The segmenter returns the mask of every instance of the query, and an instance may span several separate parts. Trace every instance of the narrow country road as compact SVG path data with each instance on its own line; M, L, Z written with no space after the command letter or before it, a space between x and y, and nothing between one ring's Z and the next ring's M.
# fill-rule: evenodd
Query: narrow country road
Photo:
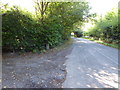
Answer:
M118 50L113 48L96 43L95 42L80 38L73 38L74 40L73 48L72 53L65 57L67 57L68 58L66 62L65 62L67 73L66 79L63 84L63 88L118 88Z

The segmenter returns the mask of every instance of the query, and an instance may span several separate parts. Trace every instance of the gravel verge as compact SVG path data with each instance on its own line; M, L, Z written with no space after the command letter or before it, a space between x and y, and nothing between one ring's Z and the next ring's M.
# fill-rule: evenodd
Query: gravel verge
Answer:
M2 67L2 87L5 88L61 88L66 76L66 68L65 64L64 64L67 59L66 56L70 53L72 49L71 45L68 46L70 47L65 47L59 50L52 49L47 51L48 52L40 54L34 53L25 53L20 55L16 53L16 54L9 53L5 54L3 54Z

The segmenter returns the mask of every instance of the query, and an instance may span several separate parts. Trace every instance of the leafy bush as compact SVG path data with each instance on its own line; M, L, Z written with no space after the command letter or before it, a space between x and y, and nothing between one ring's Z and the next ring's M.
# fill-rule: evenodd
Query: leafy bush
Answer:
M108 42L113 43L111 42L118 44L119 42L120 34L120 30L118 28L118 23L119 25L118 20L118 16L119 18L118 13L118 9L113 9L113 10L107 13L102 19L101 21L101 18L99 19L93 27L91 27L87 33L88 33L88 35L98 39L100 38L100 39L105 41ZM120 10L119 11L120 13Z
M2 27L2 36L3 42L2 43L3 51L7 50L8 51L30 51L37 52L37 51L46 49L46 45L49 45L50 48L52 48L62 43L70 38L70 34L72 30L73 24L79 21L83 22L84 20L83 15L85 16L89 9L87 4L86 2L74 3L66 3L62 2L62 3L55 2L51 2L49 6L46 11L46 14L44 18L42 16L42 21L39 20L41 19L34 17L36 16L32 14L27 11L23 10L22 10L18 7L15 6L10 8L6 10L2 10L3 15L2 20L3 18ZM82 7L79 7L80 6Z

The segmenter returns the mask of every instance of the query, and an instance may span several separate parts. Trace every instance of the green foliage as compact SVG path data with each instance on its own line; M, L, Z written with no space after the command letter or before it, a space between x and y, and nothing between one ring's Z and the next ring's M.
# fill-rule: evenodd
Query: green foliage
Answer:
M104 17L99 19L94 26L95 27L91 27L87 33L89 34L89 36L96 38L94 39L99 39L100 38L105 41L107 42L114 43L119 43L120 39L119 41L120 35L120 30L118 28L118 23L119 25L118 20L118 9L113 9L112 11L108 12L107 13ZM119 11L120 13L120 10Z
M2 33L3 41L2 43L3 51L5 50L9 50L14 51L12 50L19 51L30 51L37 52L46 49L46 45L49 45L50 48L52 48L62 43L70 38L70 34L72 30L73 26L73 24L80 21L83 22L84 20L83 16L87 15L89 8L86 2L74 3L66 2L51 2L47 8L44 15L46 16L44 17L41 22L40 19L35 17L36 16L32 14L27 11L23 10L22 10L18 7L15 6L8 9L3 9L2 11L3 15L2 20L3 18L2 27Z
M36 23L38 22L34 19L32 17L31 13L30 13L26 11L21 10L17 7L13 7L15 8L10 8L12 9L5 11L6 15L1 18L3 19L2 26L3 26L2 30L2 34L3 42L2 40L3 50L21 50L30 51L34 49L39 49L39 50L43 48L42 46L42 42L44 42L40 39L43 39L38 37L41 36L42 36L42 31L43 31L41 27L40 28L41 24L40 23Z

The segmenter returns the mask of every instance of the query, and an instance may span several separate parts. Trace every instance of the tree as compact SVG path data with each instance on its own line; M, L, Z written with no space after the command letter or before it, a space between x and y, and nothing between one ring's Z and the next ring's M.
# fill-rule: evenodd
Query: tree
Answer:
M49 9L48 9L50 13L49 13L48 17L49 15L49 19L47 19L51 21L49 22L56 22L57 20L57 24L58 23L62 26L63 30L62 29L63 37L62 35L63 39L65 39L69 38L70 34L73 30L72 30L75 23L79 22L82 23L85 21L85 17L87 17L89 13L88 12L90 8L89 7L87 2L64 2L56 3L58 2L54 2L50 4Z
M35 5L36 10L37 18L33 17L35 16L33 15L27 11L25 11L17 7L11 7L11 8L7 10L3 10L6 14L3 18L3 29L2 27L3 47L4 49L13 50L18 51L16 50L33 51L40 51L44 49L47 49L52 48L64 42L70 38L70 35L73 30L75 24L78 22L81 24L86 20L83 18L87 17L89 9L88 3L84 1L85 2L50 2L52 3L41 1L43 2L39 2L38 0L35 3L36 7Z
M42 0L43 1L39 0L35 0L34 3L35 1L35 5L36 15L41 21L42 23L44 18L44 17L46 9L47 9L49 2L46 2Z
M119 43L119 39L117 38L120 38L120 30L118 28L118 10L119 9L115 8L110 11L106 13L106 14L102 19L102 21L100 17L97 22L96 22L94 26L89 29L89 35L95 37L96 38L100 38L105 41L107 42L118 43Z

